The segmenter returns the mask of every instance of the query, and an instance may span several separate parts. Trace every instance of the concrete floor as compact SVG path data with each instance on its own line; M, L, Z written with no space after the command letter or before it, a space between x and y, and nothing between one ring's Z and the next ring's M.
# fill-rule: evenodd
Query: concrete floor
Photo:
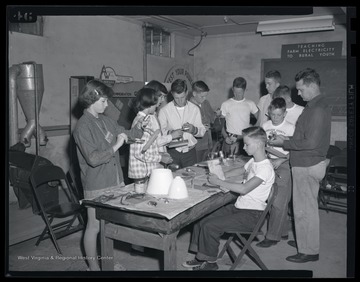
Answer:
M283 241L272 247L263 249L255 246L256 242L251 243L270 271L265 273L245 255L235 272L228 272L230 265L230 259L227 254L218 262L220 271L207 276L231 276L272 277L281 275L283 277L299 277L299 275L309 275L316 278L346 278L347 250L347 215L320 210L321 232L321 248L319 261L299 264L286 261L287 256L295 254L296 250ZM102 276L109 273L100 272L96 273L86 271L87 267L82 246L82 231L57 240L63 253L62 257L57 253L50 239L41 242L39 246L35 246L36 238L11 246L8 250L8 268L10 276L26 275L28 277L39 274L34 272L40 271L44 275L51 277L59 275L80 276L93 276L98 275ZM122 272L111 272L110 276L170 276L174 275L191 277L200 273L188 271L181 266L184 260L192 259L195 255L188 252L191 230L190 226L180 231L177 243L177 271L171 273L162 271L162 251L149 249L141 256L130 256L130 245L122 242L115 242L114 256L117 270ZM257 240L262 240L264 236L260 235ZM290 239L293 239L293 233L290 231ZM302 269L306 272L292 272ZM225 237L221 242L221 247L225 241ZM266 231L265 225L262 231Z

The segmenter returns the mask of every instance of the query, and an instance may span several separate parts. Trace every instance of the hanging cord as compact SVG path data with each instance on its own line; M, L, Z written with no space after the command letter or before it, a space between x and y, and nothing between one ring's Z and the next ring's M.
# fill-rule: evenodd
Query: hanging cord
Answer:
M196 45L188 51L188 55L190 56L194 56L194 54L190 54L190 50L191 51L198 47L200 44L204 36L205 38L207 35L207 33L202 31L201 32L201 36L200 40L197 45Z

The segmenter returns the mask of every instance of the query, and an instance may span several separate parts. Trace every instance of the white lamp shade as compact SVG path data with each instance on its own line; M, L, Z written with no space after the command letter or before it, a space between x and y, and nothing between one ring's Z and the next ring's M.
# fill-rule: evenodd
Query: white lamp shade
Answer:
M173 180L173 177L172 172L170 169L158 168L152 170L146 193L152 195L167 195L169 191L170 186Z
M170 187L168 197L172 199L184 199L188 197L188 193L187 188L185 182L180 176L176 176L172 182Z

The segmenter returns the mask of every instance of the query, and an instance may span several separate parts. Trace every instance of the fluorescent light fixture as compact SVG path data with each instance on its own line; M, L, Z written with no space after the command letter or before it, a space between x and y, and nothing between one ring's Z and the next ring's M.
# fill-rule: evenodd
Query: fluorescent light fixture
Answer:
M335 29L335 25L333 17L334 16L328 15L325 16L308 17L300 18L296 18L280 20L263 21L258 23L257 32L261 32L263 36L264 35L271 35L293 33L308 32L333 30Z

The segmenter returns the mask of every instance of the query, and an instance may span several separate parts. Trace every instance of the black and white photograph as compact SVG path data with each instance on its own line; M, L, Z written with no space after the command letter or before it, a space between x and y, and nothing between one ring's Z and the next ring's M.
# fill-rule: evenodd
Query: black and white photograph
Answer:
M151 277L356 278L355 260L356 146L356 6L220 6L8 5L6 9L6 107L4 232L5 236L5 277Z

